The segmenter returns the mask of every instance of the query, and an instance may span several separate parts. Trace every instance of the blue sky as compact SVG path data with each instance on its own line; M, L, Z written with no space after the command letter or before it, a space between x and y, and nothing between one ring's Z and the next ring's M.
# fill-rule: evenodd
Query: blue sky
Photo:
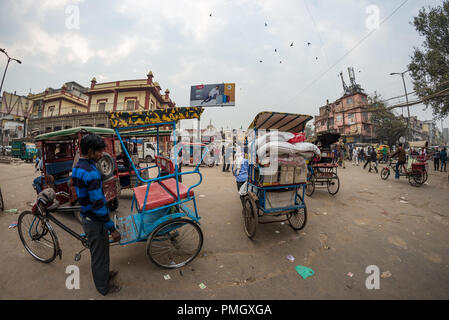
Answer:
M401 78L388 73L405 71L414 47L423 42L410 23L421 7L441 5L442 1L430 0L410 0L355 49L333 68L329 68L356 45L370 30L366 27L367 7L373 5L378 6L381 21L401 4L403 0L376 1L354 0L313 1L309 0L254 1L248 0L222 1L178 1L98 0L94 1L62 0L3 0L0 15L0 48L5 48L11 56L22 60L23 65L10 64L2 90L26 95L30 91L39 92L48 87L58 88L65 82L74 80L88 87L94 75L98 82L144 78L150 69L164 91L168 87L172 98L180 107L189 105L190 85L227 82L236 82L236 106L232 108L210 108L203 113L204 124L212 121L217 127L246 128L258 112L269 110L317 115L319 107L338 98L342 92L341 80L337 76L341 70L349 83L347 67L354 67L356 78L368 94L378 92L385 98L401 95L404 91ZM66 27L68 5L79 8L79 29L70 29ZM433 118L431 110L423 111L423 105L411 107L411 114L425 120ZM0 70L4 70L6 57L0 56ZM412 91L411 79L406 76L408 90ZM448 118L444 126L449 126Z

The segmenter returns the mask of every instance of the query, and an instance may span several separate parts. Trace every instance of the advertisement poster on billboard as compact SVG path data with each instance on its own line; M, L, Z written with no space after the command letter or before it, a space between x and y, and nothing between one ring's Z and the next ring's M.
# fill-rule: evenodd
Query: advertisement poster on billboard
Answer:
M215 84L199 85L191 86L190 105L192 107L208 107L223 106L221 107L230 106L235 106L235 83L223 83L219 84Z

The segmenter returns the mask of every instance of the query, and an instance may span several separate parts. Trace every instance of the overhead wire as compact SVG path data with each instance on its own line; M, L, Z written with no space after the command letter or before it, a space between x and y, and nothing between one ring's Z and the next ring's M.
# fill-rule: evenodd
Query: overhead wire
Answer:
M347 52L341 57L325 71L321 74L305 87L298 93L290 99L285 102L286 103L287 103L295 99L306 90L311 86L317 82L319 80L331 70L347 56L353 51L370 36L378 29L373 29L368 33L361 39ZM392 17L400 8L406 4L409 0L404 0L402 3L385 18L379 23L379 27L382 25Z

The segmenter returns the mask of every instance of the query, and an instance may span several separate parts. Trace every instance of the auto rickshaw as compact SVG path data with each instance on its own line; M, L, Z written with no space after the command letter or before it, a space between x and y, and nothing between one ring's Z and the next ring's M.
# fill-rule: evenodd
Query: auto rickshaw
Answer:
M56 200L65 207L66 211L74 212L80 221L76 192L71 180L71 175L72 169L76 164L81 154L80 149L80 142L83 136L90 133L94 133L100 135L103 139L106 145L105 151L102 158L98 161L96 165L102 176L103 190L109 209L113 211L118 208L118 196L120 191L116 159L115 133L112 129L92 127L76 127L42 134L35 137L35 141L39 143L42 154L43 168L42 175L45 187L52 187L58 195ZM66 193L68 196L62 195Z

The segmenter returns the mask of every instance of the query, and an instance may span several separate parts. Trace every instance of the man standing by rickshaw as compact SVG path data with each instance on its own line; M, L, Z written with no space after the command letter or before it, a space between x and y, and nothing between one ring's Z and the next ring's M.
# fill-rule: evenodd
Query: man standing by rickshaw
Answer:
M114 242L120 241L120 233L115 229L114 224L110 219L109 212L103 192L102 185L101 175L95 164L101 158L106 145L102 138L95 134L87 134L81 140L80 145L82 154L77 164L72 170L72 179L81 208L81 215L83 223L83 227L88 239L91 256L91 266L94 282L97 289L102 295L119 291L120 287L112 283L112 279L116 276L118 272L109 270L110 261L109 252L109 240L108 231L110 232Z

